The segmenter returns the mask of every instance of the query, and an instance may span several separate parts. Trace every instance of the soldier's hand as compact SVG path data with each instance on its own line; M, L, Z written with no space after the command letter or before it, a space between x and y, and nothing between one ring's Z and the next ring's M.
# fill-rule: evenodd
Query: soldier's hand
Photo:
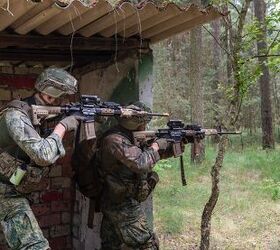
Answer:
M158 139L154 142L158 144L159 148L158 152L159 152L161 160L162 159L166 159L174 156L173 147L172 143L167 141L166 139L160 138L162 139Z
M159 150L161 150L165 151L168 147L168 143L166 139L160 138L162 139L158 139L154 142L158 144Z
M70 115L72 116L68 116L61 120L60 123L61 124L65 127L66 131L70 131L77 130L80 121L84 119L83 118L82 116L74 115Z
M154 142L154 143L151 144L151 147L155 150L153 151L157 151L155 152L159 151L159 145L158 144Z

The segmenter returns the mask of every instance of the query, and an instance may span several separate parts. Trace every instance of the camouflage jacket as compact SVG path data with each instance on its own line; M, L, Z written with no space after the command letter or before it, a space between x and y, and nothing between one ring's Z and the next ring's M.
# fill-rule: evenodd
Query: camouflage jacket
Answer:
M9 153L13 157L28 164L31 162L35 163L39 167L45 167L52 164L60 157L65 156L65 152L61 139L57 134L53 133L46 138L42 138L32 124L27 110L29 106L26 102L19 102L18 100L16 105L12 102L4 109L0 113L0 152L3 151ZM2 168L0 175L0 181L5 181L7 177L4 173L8 172L8 168L14 169L2 163ZM4 174L2 177L1 173Z
M48 166L52 164L60 157L65 156L65 152L61 139L57 134L53 133L46 138L42 138L37 131L33 126L31 121L29 117L25 111L18 108L8 107L0 116L0 147L3 149L8 148L8 152L12 155L22 160L26 161L30 160L34 162L39 166ZM10 146L15 145L12 147Z
M100 144L98 156L99 155L101 175L103 175L104 183L104 189L103 193L105 201L117 201L119 202L126 197L135 197L136 193L142 192L139 188L147 179L148 172L150 173L156 162L160 160L159 153L152 148L148 148L142 149L132 144L132 135L131 131L126 130L120 127L116 127L103 138Z

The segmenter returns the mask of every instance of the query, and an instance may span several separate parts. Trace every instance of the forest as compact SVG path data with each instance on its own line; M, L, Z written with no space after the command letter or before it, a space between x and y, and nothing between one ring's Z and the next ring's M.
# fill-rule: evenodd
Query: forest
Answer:
M199 155L195 155L190 145L186 147L184 157L188 185L183 187L180 182L179 159L166 160L158 164L156 168L160 174L161 180L154 196L154 206L155 228L160 237L161 249L280 249L280 156L279 152L280 132L280 0L247 0L215 1L210 2L225 15L220 19L159 43L153 46L155 66L154 103L154 110L169 112L172 118L181 119L187 124L199 124L207 128L219 128L232 131L241 131L242 135L205 138L201 144ZM179 0L175 3L185 6L192 3L208 5L209 1L189 1ZM165 120L157 120L152 126L164 126Z

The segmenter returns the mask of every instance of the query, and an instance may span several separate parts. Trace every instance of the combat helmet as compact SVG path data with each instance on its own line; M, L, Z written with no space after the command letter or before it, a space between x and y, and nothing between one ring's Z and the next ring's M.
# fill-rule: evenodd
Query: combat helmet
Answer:
M122 117L118 117L117 119L120 125L125 128L133 131L138 129L140 125L145 125L150 122L152 118L150 115L147 115L145 116ZM142 102L138 101L134 103L126 107L126 108L131 109L133 109L137 111L145 111L149 113L151 113L152 112L150 108L145 104Z
M77 91L77 80L65 70L60 68L50 67L52 68L48 68L41 73L37 79L35 85L36 90L43 93L53 97L56 98L66 94L70 94L68 95L75 94Z

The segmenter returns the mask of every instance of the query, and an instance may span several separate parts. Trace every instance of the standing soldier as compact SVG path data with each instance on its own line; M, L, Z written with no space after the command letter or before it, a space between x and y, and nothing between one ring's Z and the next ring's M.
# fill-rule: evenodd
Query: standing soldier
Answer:
M45 250L50 248L47 240L43 235L40 229L26 197L29 193L38 189L41 178L47 174L52 164L59 158L65 156L65 151L62 143L62 139L66 131L75 130L79 123L78 118L74 116L69 116L60 121L49 136L45 138L41 137L38 132L38 128L34 128L31 121L30 112L30 105L34 104L39 105L52 105L56 99L66 94L73 94L77 92L77 80L71 75L64 70L56 68L48 68L37 79L35 86L37 92L32 96L22 101L16 100L9 103L0 112L0 219L4 234L8 244L11 249Z
M103 214L103 219L101 228L102 250L134 250L138 249L153 250L159 249L159 244L157 238L148 226L147 220L144 212L141 208L141 202L145 201L153 190L158 180L158 175L152 169L160 159L173 156L172 144L163 139L159 139L153 143L149 147L139 148L133 144L133 131L141 131L145 130L146 124L150 121L150 117L136 117L128 118L120 117L118 119L119 125L106 132L101 141L97 156L100 163L99 168L104 184L100 202L101 210ZM129 108L148 111L145 105L139 102L134 105L128 106Z

